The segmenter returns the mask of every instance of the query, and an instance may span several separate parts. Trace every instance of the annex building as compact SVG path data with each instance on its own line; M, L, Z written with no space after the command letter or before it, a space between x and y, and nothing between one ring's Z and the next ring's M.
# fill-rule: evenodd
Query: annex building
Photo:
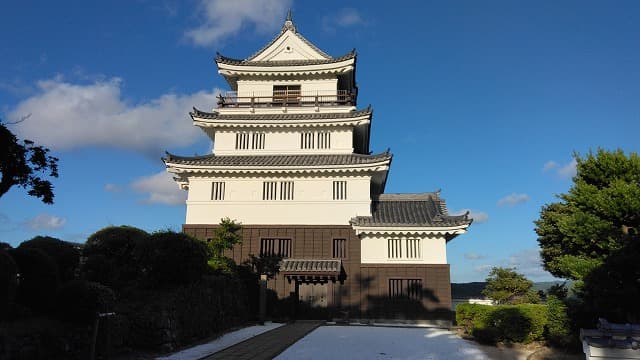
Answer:
M450 270L446 254L446 243L466 231L472 221L467 215L451 216L439 192L408 194L388 194L384 192L392 157L389 151L375 153L370 150L372 107L358 107L358 90L355 74L357 56L354 51L335 57L327 54L299 34L289 13L280 33L260 50L245 59L235 59L219 55L215 59L220 74L232 90L218 97L216 108L210 111L194 109L191 115L194 123L210 137L214 145L212 154L188 158L167 153L164 163L181 188L188 191L184 232L204 240L213 236L213 231L222 218L228 217L241 223L243 242L227 254L239 264L250 256L281 256L280 273L267 284L282 301L297 304L298 316L313 314L336 316L347 313L350 318L429 319L445 316L451 308Z

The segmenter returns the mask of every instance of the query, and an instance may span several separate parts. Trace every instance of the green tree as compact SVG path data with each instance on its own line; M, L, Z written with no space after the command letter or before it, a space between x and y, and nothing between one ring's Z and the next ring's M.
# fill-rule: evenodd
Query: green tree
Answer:
M16 185L28 190L28 195L40 198L44 203L52 204L54 196L53 191L53 187L50 181L45 179L45 177L58 177L58 168L57 166L58 158L49 155L49 149L41 146L36 146L33 141L27 140L19 141L17 137L8 129L4 123L0 122L0 198L12 187Z
M211 256L208 262L210 267L221 272L231 272L235 264L231 258L224 256L224 251L232 249L234 245L242 242L242 238L240 232L242 225L227 217L222 219L218 227L215 229L214 236L208 243L208 245Z
M482 292L483 295L493 300L498 304L536 303L539 301L536 293L532 291L533 283L523 275L510 268L497 267L493 267L486 280L486 284L485 288Z
M558 195L560 201L546 205L542 208L540 219L535 222L544 268L557 277L578 280L579 287L584 278L602 264L609 255L621 249L627 242L640 240L640 158L636 152L627 156L621 149L611 152L599 148L596 153L591 152L585 157L575 154L577 175L572 179L574 183L567 193Z

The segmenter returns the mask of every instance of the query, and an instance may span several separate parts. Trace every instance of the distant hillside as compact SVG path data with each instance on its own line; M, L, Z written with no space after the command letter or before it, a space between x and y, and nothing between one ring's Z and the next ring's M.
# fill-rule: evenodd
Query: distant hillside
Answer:
M452 283L451 286L452 298L460 299L473 298L483 298L481 293L485 286L486 286L486 282L470 282L468 283ZM536 282L533 284L533 288L536 292L540 290L545 291L552 286L556 284L562 284L564 281L549 281L547 282ZM567 285L570 286L569 282Z

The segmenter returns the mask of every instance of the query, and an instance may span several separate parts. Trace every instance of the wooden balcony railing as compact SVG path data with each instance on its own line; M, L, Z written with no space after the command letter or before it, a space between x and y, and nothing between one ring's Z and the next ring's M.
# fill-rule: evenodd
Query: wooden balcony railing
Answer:
M355 106L357 97L355 93L348 92L347 90L339 90L330 92L314 91L305 92L296 90L290 90L286 91L275 91L265 94L254 93L250 96L238 96L237 92L228 92L218 95L217 108L242 107L252 108L257 107L308 106L333 106L340 105Z

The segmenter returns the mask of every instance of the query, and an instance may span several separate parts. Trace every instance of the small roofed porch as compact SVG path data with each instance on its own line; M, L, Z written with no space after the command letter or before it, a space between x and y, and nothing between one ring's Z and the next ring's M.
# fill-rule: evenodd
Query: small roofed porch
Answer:
M330 318L333 312L339 305L334 294L337 289L336 284L340 283L344 278L344 271L341 259L283 259L280 265L280 275L284 276L291 285L290 297L293 303L292 314L294 318L303 319L326 318Z

